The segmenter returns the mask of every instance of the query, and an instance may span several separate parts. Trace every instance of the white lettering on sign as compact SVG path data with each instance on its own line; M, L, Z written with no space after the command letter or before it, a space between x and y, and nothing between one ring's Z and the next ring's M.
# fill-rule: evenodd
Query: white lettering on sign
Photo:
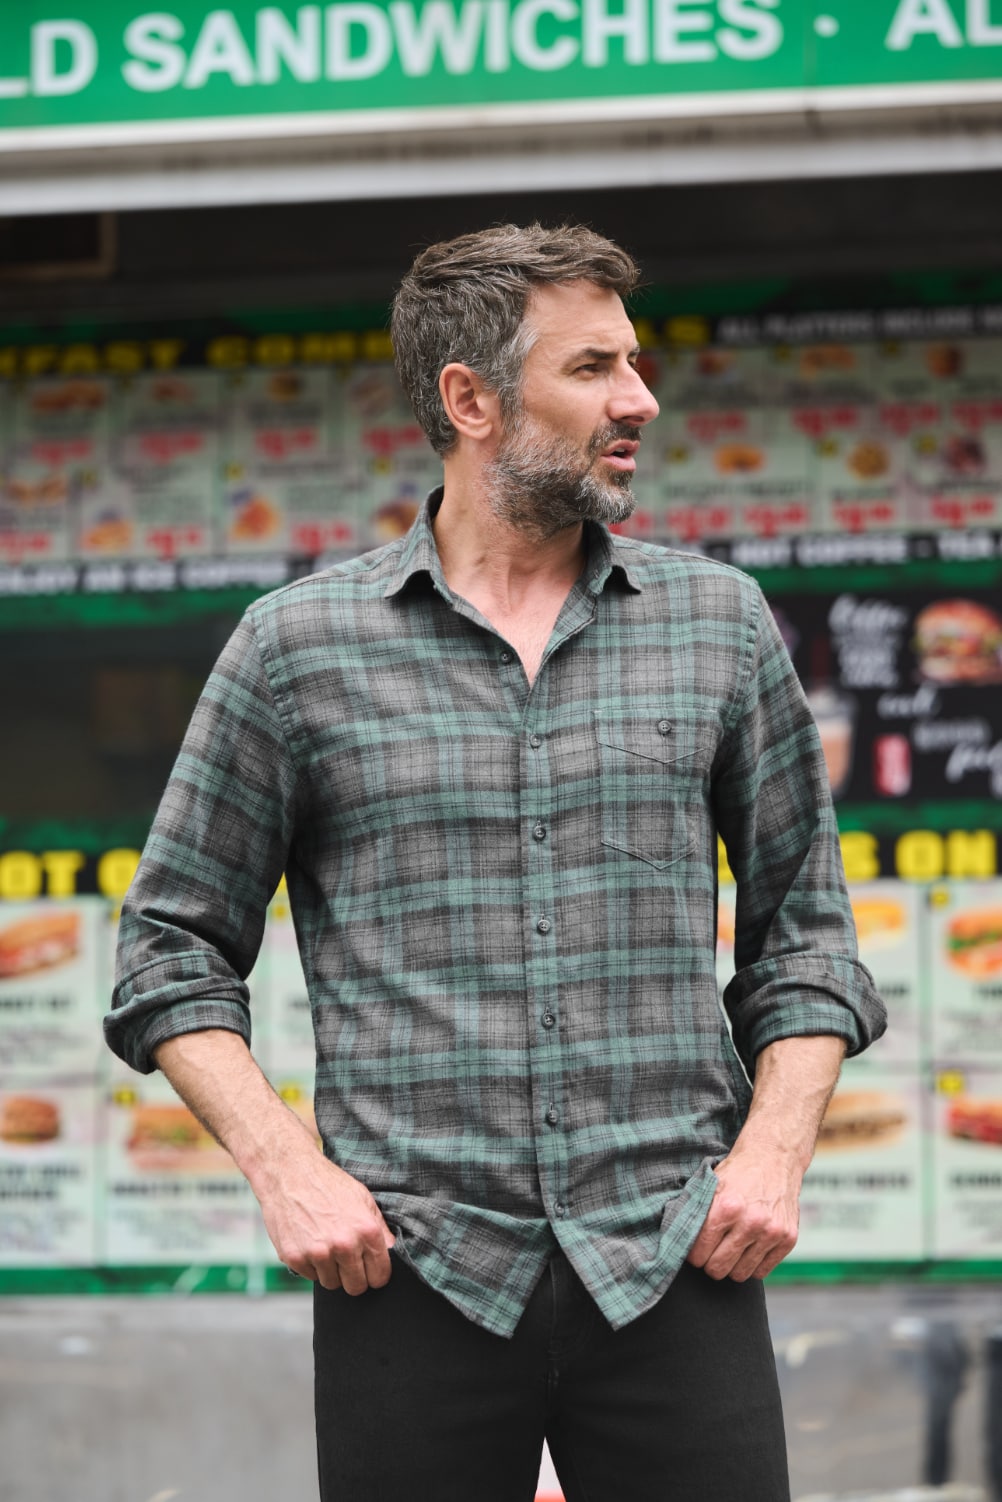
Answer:
M64 96L81 92L93 80L98 64L98 47L96 38L90 27L78 20L55 20L40 22L31 27L30 50L31 92L38 96Z
M910 48L915 38L921 36L933 36L942 47L958 48L967 43L975 47L1002 46L1002 17L992 20L993 0L966 0L963 31L948 0L900 0L884 43L889 50L900 51Z
M703 64L721 57L751 64L776 54L785 41L779 0L388 0L336 0L287 8L273 3L243 12L229 8L210 9L192 26L167 9L140 12L122 26L120 57L114 60L127 87L143 95L180 89L198 92L222 80L239 89L275 86L290 78L301 84L367 80L396 63L404 77L423 78L439 70L451 76L509 72L514 66L545 74L579 64L595 70L618 64L634 67ZM29 28L26 76L0 77L0 99L80 94L96 79L100 60L97 32L79 19L38 20ZM925 30L944 37L951 21L947 0L901 0L888 45L902 49ZM996 0L968 0L968 35L972 45L994 45L1002 30L989 13Z
M473 71L483 29L484 7L478 0L465 4L457 11L449 0L428 0L418 13L407 0L392 0L389 9L402 71L408 76L419 77L429 75L439 55L447 73L462 76Z
M184 26L177 17L169 14L148 14L136 18L127 27L124 36L125 47L131 58L121 69L126 83L135 90L142 92L160 92L176 87L184 76L186 57L183 48L177 45L184 33Z
M757 4L742 0L718 0L719 17L727 25L717 33L716 42L724 54L738 61L755 61L771 56L780 49L783 38L782 26L777 16L759 7L764 5L774 9L778 9L781 0L757 0Z

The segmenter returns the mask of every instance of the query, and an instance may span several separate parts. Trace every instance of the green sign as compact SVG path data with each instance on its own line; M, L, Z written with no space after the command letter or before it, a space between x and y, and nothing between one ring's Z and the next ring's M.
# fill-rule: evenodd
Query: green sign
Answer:
M722 105L768 91L784 91L791 107L803 104L802 89L881 88L909 85L949 84L962 97L971 84L1002 80L1002 0L340 0L327 4L256 5L250 0L211 10L190 0L168 0L169 9L141 10L135 0L22 0L0 9L0 140L14 144L25 130L214 120L235 122L253 116L310 116L480 106L553 104L566 101L680 100L673 109L692 107L699 95L723 95Z

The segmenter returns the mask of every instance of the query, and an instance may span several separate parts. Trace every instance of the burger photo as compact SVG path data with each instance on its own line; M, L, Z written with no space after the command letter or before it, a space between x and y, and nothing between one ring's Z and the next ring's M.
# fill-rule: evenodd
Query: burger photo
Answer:
M954 917L948 924L945 939L947 961L955 968L976 979L988 978L1002 973L1002 905L963 912Z
M59 1139L61 1130L60 1111L51 1100L31 1095L8 1095L0 1102L0 1141L17 1145L34 1145Z
M81 933L81 915L69 908L30 915L0 928L0 979L20 977L60 965L74 958L79 953Z
M934 682L944 684L985 684L1002 682L1002 620L995 612L976 602L965 599L951 599L935 602L921 611L915 621L913 643L922 676Z
M885 1147L899 1139L909 1119L900 1097L882 1090L844 1090L836 1093L830 1102L821 1125L817 1146L819 1152L851 1149Z

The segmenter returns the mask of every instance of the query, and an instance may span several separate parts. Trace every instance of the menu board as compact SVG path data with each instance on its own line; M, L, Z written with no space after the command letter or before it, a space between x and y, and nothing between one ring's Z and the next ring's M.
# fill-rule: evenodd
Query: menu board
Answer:
M882 1072L872 1067L860 1072L855 1061L848 1061L822 1124L814 1160L805 1178L801 1199L801 1235L794 1255L795 1259L910 1260L921 1258L924 1247L924 1191L923 1090L918 1074Z
M126 1076L122 1065L109 1085L104 1107L102 1252L107 1265L248 1261L256 1258L259 1213L252 1192L231 1158L177 1098L163 1075Z
M441 481L441 463L426 440L396 379L386 332L327 334L300 344L311 363L297 363L293 337L266 339L262 363L212 366L184 363L185 340L166 341L179 363L135 371L0 380L0 564L282 553L300 558L350 554L403 535L427 491ZM660 401L661 415L645 433L635 483L637 511L622 530L635 536L701 547L728 540L834 534L945 533L1002 528L1002 339L986 336L943 341L675 346L646 346L637 367Z
M932 995L932 1054L938 1065L962 1065L997 1064L1002 1068L1002 880L972 883L952 883L933 888L929 895L930 981Z
M920 1065L927 1055L922 952L926 913L925 893L915 885L893 879L851 884L850 897L857 934L860 960L869 969L887 1009L888 1023L886 1034L851 1063L853 1073L859 1077L889 1069L902 1069L916 1076Z
M100 898L81 897L65 901L9 902L0 906L0 1080L44 1080L52 1077L95 1072L101 1050L101 1039L93 1024L100 1015L100 951L105 905Z
M94 1080L16 1080L5 1071L0 1097L0 1268L88 1266L101 1260L97 1244L99 1135L98 1096Z
M1002 1068L973 1068L942 1070L937 1073L934 1108L933 1171L932 1196L935 1209L932 1224L930 1255L940 1258L1002 1258Z
M1002 792L1002 604L997 588L971 586L955 593L904 590L785 595L772 609L817 720L835 800L930 798L1001 798Z

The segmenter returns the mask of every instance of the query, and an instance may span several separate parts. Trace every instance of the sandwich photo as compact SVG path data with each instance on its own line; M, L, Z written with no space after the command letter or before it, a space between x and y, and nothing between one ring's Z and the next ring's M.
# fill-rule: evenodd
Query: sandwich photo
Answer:
M890 897L880 896L851 896L850 900L860 947L870 949L896 944L904 938L906 931L906 917L903 902Z
M882 1090L843 1090L836 1093L830 1102L821 1126L817 1146L818 1152L860 1148L885 1147L899 1138L907 1124L907 1113L900 1097Z
M958 1096L949 1105L946 1115L946 1128L948 1135L954 1138L1002 1146L1002 1100L977 1100Z
M961 912L948 923L945 939L947 960L955 968L976 979L988 978L1002 973L1002 905Z
M1002 619L995 612L976 602L965 599L949 599L933 603L920 612L914 623L914 645L922 675L931 681L944 684L984 684L1002 682Z
M13 1144L32 1145L55 1140L60 1136L61 1124L58 1107L51 1100L31 1095L10 1095L5 1097L0 1105L0 1141Z
M69 909L58 909L51 912L41 912L0 927L0 979L24 976L60 965L72 959L79 953L81 934L81 919L79 913Z
M131 1107L131 1129L125 1148L134 1167L143 1172L190 1172L214 1174L221 1171L235 1170L235 1164L230 1156L185 1106L179 1103L141 1103Z

